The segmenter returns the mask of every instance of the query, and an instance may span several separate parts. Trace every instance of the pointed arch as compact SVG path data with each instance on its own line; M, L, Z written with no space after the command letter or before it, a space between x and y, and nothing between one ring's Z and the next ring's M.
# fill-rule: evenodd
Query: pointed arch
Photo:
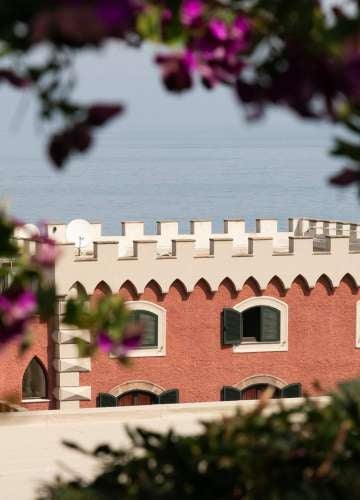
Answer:
M207 280L203 278L201 278L195 283L194 290L197 289L201 290L207 299L211 299L213 295L213 293L209 284Z
M283 296L282 297L286 295L286 289L284 284L282 280L276 275L270 279L270 280L267 285L267 289L270 286L274 287L279 295L279 296Z
M303 275L300 274L296 276L292 282L292 285L295 284L300 288L305 296L309 295L310 293L310 287L307 281Z
M339 286L343 283L348 287L353 295L357 294L359 287L358 287L354 278L350 273L346 273L341 279L339 285Z
M106 282L102 280L96 286L94 290L94 292L98 292L100 295L100 293L103 295L111 295L112 293L112 291L110 287Z
M316 287L319 285L323 287L327 294L327 295L331 295L333 293L334 287L332 282L330 278L326 274L322 274L317 280L315 286Z
M139 296L139 294L134 284L130 280L126 280L121 286L119 289L119 293L124 299L125 300L138 300Z
M96 286L92 294L90 302L93 306L94 305L102 298L106 296L108 296L112 294L111 288L109 286L105 281L100 281Z
M34 356L29 363L24 372L22 382L22 400L31 399L47 399L48 395L48 379L47 372L43 364L40 359L36 356Z
M189 295L189 294L184 284L180 279L177 279L173 281L169 288L169 292L170 294L171 290L175 290L180 297L183 301L188 299Z
M237 296L237 292L236 287L233 281L228 277L227 277L223 279L219 285L218 290L219 292L221 288L225 290L229 294L231 298L236 298Z
M248 278L247 279L244 283L242 289L243 289L246 287L248 287L252 292L255 296L259 296L262 294L260 285L259 284L257 280L252 276Z
M163 293L161 288L159 284L156 280L152 279L146 284L146 286L144 288L144 295L148 291L152 292L157 300L160 301L163 299Z
M87 297L87 293L85 287L78 281L76 281L70 288L68 294L68 298L72 298Z

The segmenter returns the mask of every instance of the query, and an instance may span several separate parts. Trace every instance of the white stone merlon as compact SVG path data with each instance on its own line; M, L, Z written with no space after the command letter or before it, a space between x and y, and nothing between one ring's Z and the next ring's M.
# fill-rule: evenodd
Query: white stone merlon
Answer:
M276 219L258 219L256 223L256 233L245 232L244 220L227 220L224 224L224 233L213 233L210 221L191 221L191 234L178 234L178 224L171 221L158 222L156 235L144 235L143 223L137 222L124 223L124 235L116 237L99 237L93 244L92 253L78 256L73 244L67 242L59 243L62 252L53 272L59 295L65 297L75 282L79 282L87 294L91 295L99 282L104 281L113 293L117 293L124 282L130 281L140 294L152 279L158 283L164 294L175 280L181 280L189 293L198 281L204 278L214 292L225 278L231 279L236 289L240 290L249 278L254 278L264 290L271 279L276 275L288 289L296 277L301 274L312 288L320 276L326 274L335 288L345 274L350 274L358 285L360 284L360 242L357 237L360 233L360 224L325 220L300 218L289 220L289 231L278 231ZM59 343L71 343L72 334L69 327L61 322L63 307L60 303L59 308L60 331L65 333L57 334Z

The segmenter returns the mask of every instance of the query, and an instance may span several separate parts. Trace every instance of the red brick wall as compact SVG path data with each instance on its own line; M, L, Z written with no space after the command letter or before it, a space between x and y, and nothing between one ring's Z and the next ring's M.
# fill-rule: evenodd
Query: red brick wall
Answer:
M229 280L225 280L216 293L211 293L205 281L200 281L192 293L187 294L179 282L174 283L167 294L162 295L156 283L150 283L143 294L137 297L134 289L128 282L119 292L128 300L147 300L161 305L167 310L166 357L134 358L129 367L122 366L115 360L100 352L92 361L92 372L81 374L81 385L92 385L92 401L80 403L82 407L95 406L96 395L102 391L108 391L125 381L146 380L168 389L179 388L181 402L216 401L220 400L220 390L225 385L235 385L247 377L262 374L278 377L289 383L301 382L305 391L311 394L316 394L312 383L317 380L323 387L323 392L335 387L337 382L359 376L360 368L360 349L355 349L355 329L356 301L360 299L360 293L350 278L344 278L337 289L333 290L325 277L319 280L314 289L309 290L303 278L296 279L287 292L277 278L273 279L265 291L261 293L254 280L249 280L240 292L236 292ZM220 334L221 314L224 307L231 307L243 300L258 295L275 296L289 305L289 352L251 353L233 353L232 347L222 347Z
M35 319L31 329L33 342L30 348L24 354L20 355L18 342L13 342L0 349L0 399L5 400L15 400L16 403L30 410L48 409L55 408L55 400L50 400L49 402L35 403L21 403L22 379L26 368L33 357L37 356L44 366L48 371L48 392L50 397L54 387L54 373L52 369L53 349L52 343L49 343L48 328L47 323Z

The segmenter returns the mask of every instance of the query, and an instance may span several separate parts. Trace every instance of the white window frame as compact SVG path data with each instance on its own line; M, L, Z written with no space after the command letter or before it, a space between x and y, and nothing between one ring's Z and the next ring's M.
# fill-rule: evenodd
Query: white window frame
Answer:
M288 305L284 302L272 297L266 296L259 297L254 297L243 301L234 306L232 308L241 313L250 308L260 306L268 306L278 310L280 313L280 342L257 342L259 341L244 342L233 345L233 352L238 353L274 352L281 352L288 351Z
M142 310L150 312L156 315L158 319L158 345L154 347L141 348L141 347L129 351L128 356L131 357L157 357L166 355L166 310L162 307L158 305L148 301L139 300L141 301L129 301L125 303L128 309L132 311L135 310Z

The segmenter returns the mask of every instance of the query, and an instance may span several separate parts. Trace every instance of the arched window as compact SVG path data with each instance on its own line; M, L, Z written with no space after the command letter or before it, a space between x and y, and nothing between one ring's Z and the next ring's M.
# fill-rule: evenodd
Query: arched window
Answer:
M241 399L245 400L249 400L260 399L263 393L270 387L273 389L273 393L271 397L272 398L277 400L280 396L280 389L268 384L254 384L256 385L249 386L242 391L242 397Z
M142 340L142 344L137 348L132 350L128 353L129 357L148 357L165 356L166 352L166 310L162 307L148 301L127 301L126 304L127 308L131 311L134 321L144 323L144 334Z
M45 370L39 360L35 356L31 361L26 369L23 377L22 386L22 399L47 399L47 378Z
M158 316L152 312L140 309L132 311L132 317L134 322L143 324L144 329L144 333L141 344L141 348L154 348L158 347Z
M150 392L141 390L133 390L118 396L117 401L117 406L126 406L147 405L154 404L158 402L158 397L154 394Z
M300 383L293 383L289 384L278 378L270 375L257 375L246 378L235 386L224 386L221 391L221 401L246 400L253 400L260 399L264 393L268 388L272 388L273 392L271 396L272 399L301 397L302 393L302 388Z
M243 301L232 308L224 308L222 318L222 343L225 345L233 345L234 352L257 352L288 351L288 308L287 304L275 298L262 296L249 299Z

